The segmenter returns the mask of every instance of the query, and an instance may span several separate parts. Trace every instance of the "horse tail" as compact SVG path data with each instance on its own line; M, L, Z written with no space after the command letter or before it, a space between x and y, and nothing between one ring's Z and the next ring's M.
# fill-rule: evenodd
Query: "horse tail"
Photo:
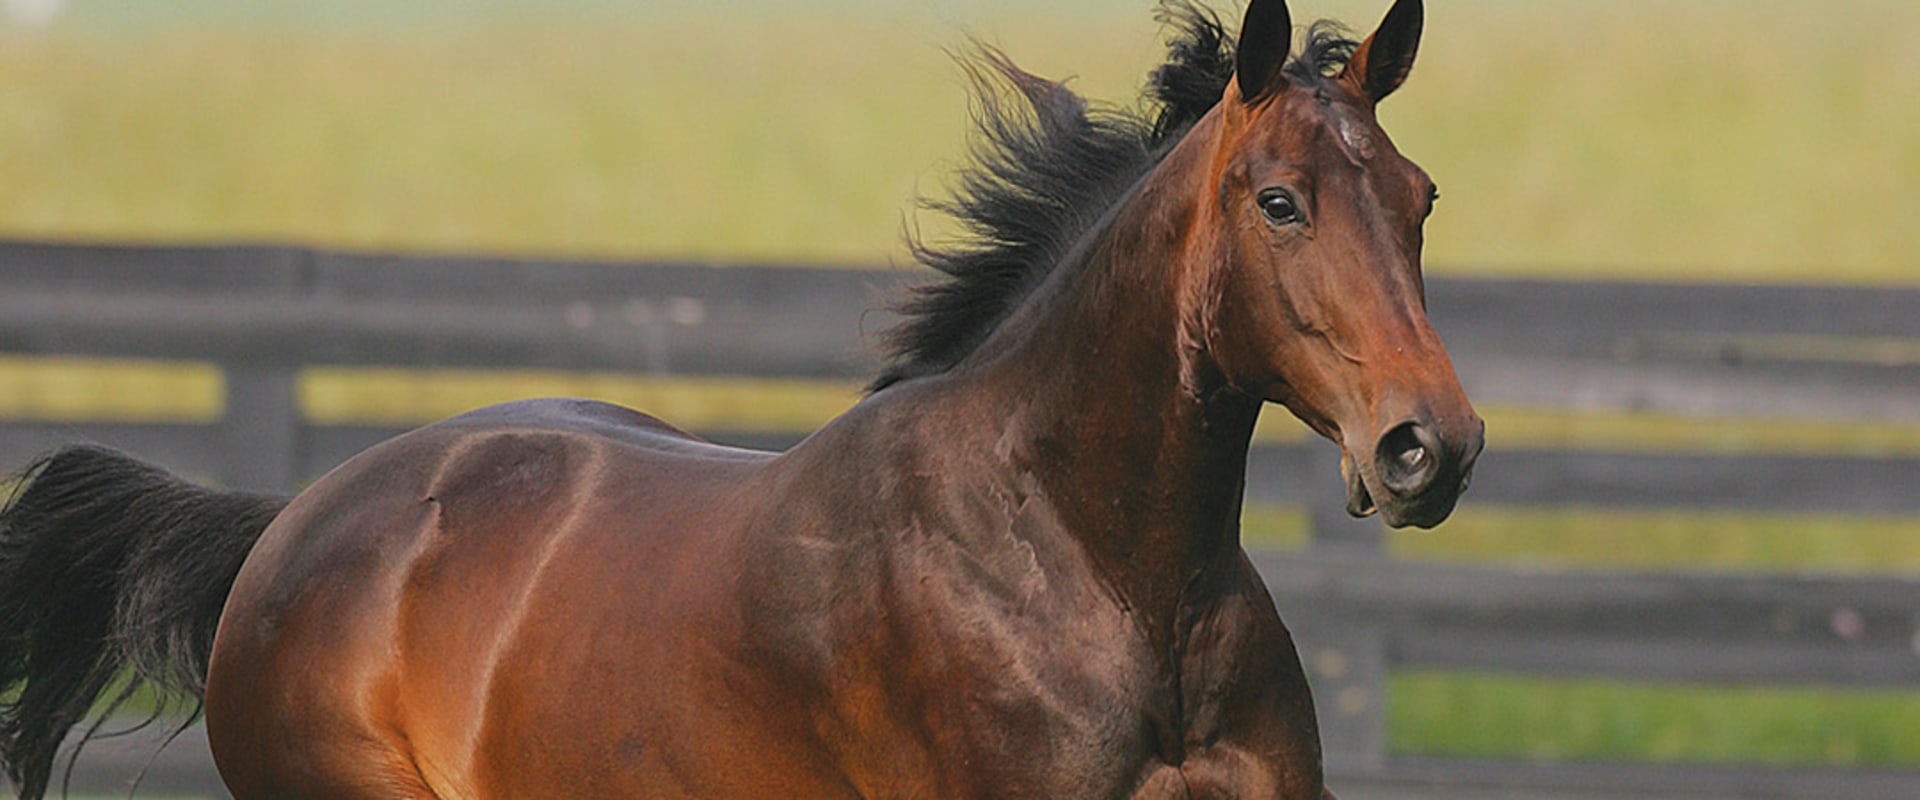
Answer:
M157 701L147 723L176 708L189 709L181 730L200 713L211 647L223 605L246 556L270 522L287 506L288 498L203 488L109 448L73 445L29 465L0 509L0 764L23 800L37 800L46 793L61 743L104 699L107 703L67 757L68 776L79 749L98 732L104 720L145 686Z

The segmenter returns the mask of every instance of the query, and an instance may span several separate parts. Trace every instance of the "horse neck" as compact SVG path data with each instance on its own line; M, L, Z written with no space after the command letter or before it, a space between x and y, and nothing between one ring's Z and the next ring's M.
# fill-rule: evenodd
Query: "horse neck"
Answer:
M1169 627L1184 588L1208 568L1237 562L1239 521L1247 453L1260 402L1227 387L1199 342L1206 293L1197 277L1211 274L1207 261L1217 257L1201 244L1210 194L1195 177L1207 148L1182 146L1168 156L1014 315L979 350L978 364L963 364L959 378L992 402L998 437L994 443L1008 467L1036 484L1064 525L1124 601L1141 612L1160 613Z

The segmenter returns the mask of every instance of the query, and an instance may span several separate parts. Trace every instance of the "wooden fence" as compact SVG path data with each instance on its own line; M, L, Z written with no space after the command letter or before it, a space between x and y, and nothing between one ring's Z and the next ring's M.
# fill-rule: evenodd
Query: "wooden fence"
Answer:
M106 357L216 364L225 394L217 420L137 422L0 420L0 466L16 465L61 442L83 439L112 443L185 472L252 488L289 489L399 429L392 424L310 419L297 394L301 376L318 367L543 369L663 375L856 380L872 371L870 337L890 323L882 301L910 273L691 264L633 265L359 255L280 247L124 248L0 243L0 355ZM1351 797L1920 797L1920 774L1818 768L1509 762L1395 757L1388 753L1383 697L1393 669L1438 666L1521 674L1800 685L1920 688L1920 580L1845 576L1811 577L1527 570L1389 559L1377 523L1347 520L1332 446L1302 437L1257 445L1249 473L1248 500L1311 508L1312 544L1302 552L1255 554L1314 674L1336 789ZM1432 279L1429 308L1475 404L1571 414L1650 414L1682 419L1764 419L1831 432L1863 418L1920 430L1920 290ZM1835 451L1795 446L1722 449L1685 437L1673 442L1516 436L1508 442L1496 423L1467 502L1528 507L1672 508L1920 514L1920 445L1868 442ZM780 448L804 432L702 431L723 441Z

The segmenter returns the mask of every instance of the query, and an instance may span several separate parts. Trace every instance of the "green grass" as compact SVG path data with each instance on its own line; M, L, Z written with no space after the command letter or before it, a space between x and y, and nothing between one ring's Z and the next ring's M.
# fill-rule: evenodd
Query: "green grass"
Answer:
M28 357L0 354L0 420L17 419L62 422L90 421L212 423L224 415L225 380L218 366L207 363L71 357Z
M1632 510L1589 508L1508 508L1475 504L1470 499L1436 531L1394 530L1386 532L1388 553L1396 558L1452 563L1499 564L1552 569L1568 569L1920 576L1920 517L1831 514L1770 514L1696 510ZM1311 532L1307 512L1301 507L1252 504L1244 510L1241 538L1250 550L1294 551L1307 546Z
M576 0L548 13L527 2L429 3L401 13L358 0L328 12L310 4L202 0L177 9L75 5L72 17L38 33L0 28L0 235L157 240L271 239L414 250L873 262L902 258L898 235L916 194L937 191L962 152L967 115L961 80L942 51L972 29L1046 75L1071 76L1092 95L1128 101L1158 51L1148 3L951 1L934 5L766 0L633 6ZM1914 283L1920 251L1920 79L1920 6L1891 0L1845 0L1818 9L1716 0L1527 3L1471 0L1434 7L1413 81L1381 110L1400 147L1436 175L1447 196L1429 228L1429 262L1437 272ZM1298 19L1330 13L1369 26L1385 2L1295 3Z
M1920 454L1920 424L1886 419L1824 419L1744 417L1702 417L1677 414L1611 411L1570 411L1563 409L1483 405L1477 409L1486 420L1489 447L1653 453L1827 455L1872 458L1912 457Z
M297 397L305 417L318 424L355 424L422 425L490 404L534 397L580 397L608 401L644 411L687 429L750 432L808 433L847 410L862 397L859 384L851 382L709 377L650 377L617 373L580 373L528 370L417 370L350 368L309 369L297 379Z
M1665 762L1725 762L1913 768L1920 765L1920 692L1852 690L1774 686L1661 685L1609 680L1555 680L1441 671L1409 671L1390 677L1387 713L1390 751L1397 754L1577 760L1627 760Z
M1517 509L1476 505L1469 499L1446 524L1433 531L1402 530L1389 533L1388 551L1401 558L1456 562L1519 564L1555 568L1863 574L1920 576L1920 517L1819 514L1763 514L1697 510L1651 511L1586 508Z

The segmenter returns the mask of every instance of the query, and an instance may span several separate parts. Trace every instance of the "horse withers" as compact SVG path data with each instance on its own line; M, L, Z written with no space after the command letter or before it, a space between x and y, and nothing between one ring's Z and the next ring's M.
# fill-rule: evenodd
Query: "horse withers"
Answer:
M1398 525L1434 526L1452 511L1482 444L1482 430L1425 315L1419 255L1434 184L1382 132L1373 109L1407 78L1423 24L1419 0L1399 0L1364 42L1315 24L1298 49L1283 0L1252 0L1235 43L1211 14L1179 4L1164 7L1174 38L1141 113L1097 107L987 51L972 64L981 83L983 144L948 209L977 239L914 246L919 260L946 275L911 296L887 366L864 401L784 454L716 447L635 411L581 400L542 400L490 407L405 434L358 455L292 499L202 489L107 449L69 448L36 464L0 518L1 758L25 798L45 792L59 745L122 673L203 705L220 774L237 798L1321 798L1325 793L1314 708L1291 638L1240 545L1238 529L1250 436L1263 403L1276 402L1341 447L1350 511Z

